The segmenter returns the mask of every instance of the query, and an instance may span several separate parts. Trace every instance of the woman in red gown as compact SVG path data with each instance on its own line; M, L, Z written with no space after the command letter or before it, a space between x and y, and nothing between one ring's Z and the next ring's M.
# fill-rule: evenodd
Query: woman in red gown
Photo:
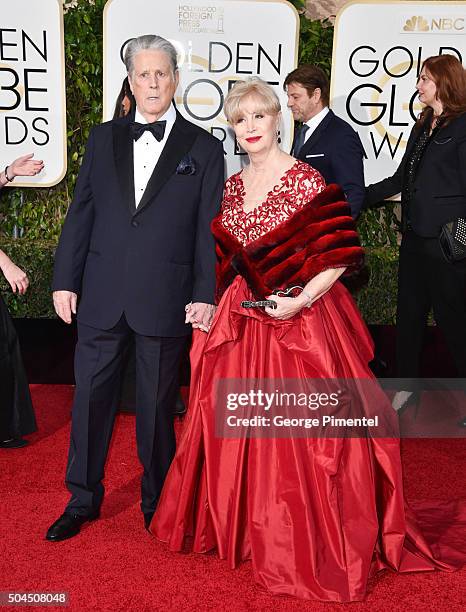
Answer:
M404 502L398 438L345 438L218 436L215 423L217 382L223 379L373 379L367 363L372 359L372 341L349 293L337 279L343 272L359 266L363 257L348 207L336 185L327 187L319 173L281 151L276 140L281 115L278 98L270 87L258 79L236 84L226 98L225 113L240 145L249 154L250 166L227 179L221 213L212 223L218 251L218 308L208 333L195 329L191 355L192 373L189 410L183 434L149 530L176 552L188 546L198 553L215 549L233 567L250 558L256 581L274 594L288 594L307 599L346 602L364 599L369 576L381 569L390 568L397 571L452 570L457 560L452 552L449 562L436 560ZM273 298L278 308L244 308L242 302ZM300 285L305 288L293 297L272 295L272 290Z

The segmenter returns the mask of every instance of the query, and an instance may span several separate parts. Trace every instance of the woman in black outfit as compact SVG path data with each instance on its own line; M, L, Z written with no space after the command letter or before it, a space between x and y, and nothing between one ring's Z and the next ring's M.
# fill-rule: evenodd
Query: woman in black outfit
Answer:
M443 254L438 240L443 224L466 216L466 73L459 60L450 55L429 57L424 63L416 86L419 93L419 100L426 105L411 132L403 158L394 175L367 188L365 206L370 207L386 198L401 192L402 215L402 238L399 261L397 317L397 377L414 380L419 377L422 342L429 311L433 308L434 317L445 338L456 365L459 376L466 377L466 259L450 264ZM406 380L406 390L397 394L394 401L395 409L403 408L415 388L413 381Z
M11 318L0 294L0 448L19 448L26 445L27 441L22 439L23 435L30 434L36 430L36 423L16 332ZM0 189L13 180L17 176L29 176L34 175L41 171L43 167L42 161L32 159L32 155L27 155L17 159L0 173ZM0 249L0 269L14 293L25 294L29 284L27 275Z

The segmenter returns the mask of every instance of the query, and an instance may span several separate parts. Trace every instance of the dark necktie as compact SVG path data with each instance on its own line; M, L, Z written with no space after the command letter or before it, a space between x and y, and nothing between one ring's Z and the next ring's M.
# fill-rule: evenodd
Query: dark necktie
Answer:
M296 158L297 157L305 141L305 135L309 128L309 126L305 124L303 124L297 134L293 149L293 154Z
M159 143L163 138L165 133L166 121L164 120L162 121L156 121L152 123L143 124L136 122L131 123L131 129L133 138L136 142L140 138L145 131L150 131Z

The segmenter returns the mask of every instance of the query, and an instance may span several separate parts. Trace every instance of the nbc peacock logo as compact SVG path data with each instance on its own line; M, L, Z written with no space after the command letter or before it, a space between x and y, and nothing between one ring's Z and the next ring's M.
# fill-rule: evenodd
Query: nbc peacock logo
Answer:
M406 20L403 30L407 32L425 32L430 30L429 25L426 19L421 16L412 16Z

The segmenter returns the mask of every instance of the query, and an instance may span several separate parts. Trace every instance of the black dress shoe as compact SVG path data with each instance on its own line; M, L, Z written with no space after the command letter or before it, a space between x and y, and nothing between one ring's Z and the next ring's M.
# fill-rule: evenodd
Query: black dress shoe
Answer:
M176 416L181 416L185 414L187 409L185 404L182 399L181 392L178 392L178 393L173 413Z
M463 427L465 427L466 429L466 417L463 418L463 419L458 422L458 426Z
M46 534L45 539L49 541L61 541L76 536L80 531L81 526L85 523L95 520L99 517L99 511L88 515L81 515L65 512L51 525Z
M154 516L154 512L146 512L148 513L144 513L144 526L146 530L149 530L150 525L153 517Z
M28 441L20 438L15 438L11 439L0 441L0 448L11 449L22 448L28 445L29 443Z

